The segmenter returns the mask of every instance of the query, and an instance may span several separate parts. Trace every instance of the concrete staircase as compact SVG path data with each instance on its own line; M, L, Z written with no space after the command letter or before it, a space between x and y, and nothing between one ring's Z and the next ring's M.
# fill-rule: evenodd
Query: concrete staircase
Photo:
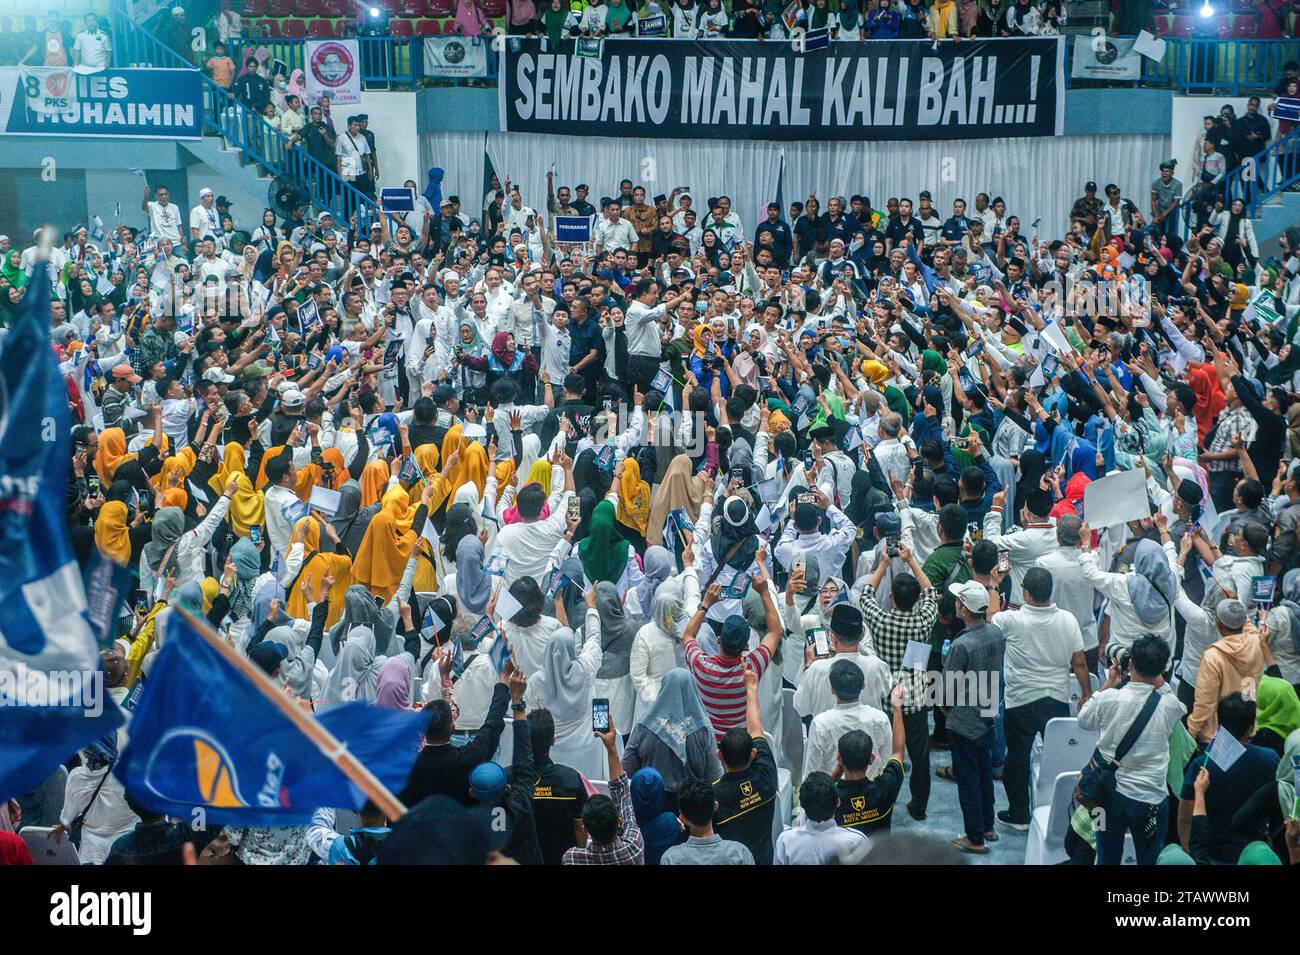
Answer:
M1284 191L1276 194L1263 202L1257 209L1258 214L1253 221L1253 225L1262 259L1282 255L1281 249L1277 240L1284 230L1300 223L1300 192L1288 192Z

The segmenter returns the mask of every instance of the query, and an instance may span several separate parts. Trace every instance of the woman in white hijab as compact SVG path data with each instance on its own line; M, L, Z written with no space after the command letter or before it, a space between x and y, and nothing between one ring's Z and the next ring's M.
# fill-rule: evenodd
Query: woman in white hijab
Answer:
M550 754L554 762L571 767L591 779L608 779L609 768L603 743L593 734L592 709L595 681L602 662L600 619L596 607L595 588L586 593L587 613L581 638L566 627L556 630L547 644L543 667L528 684L526 699L530 709L546 708L551 712L555 726L555 741ZM615 722L615 728L620 734L631 727L622 727Z
M378 686L378 671L389 657L375 655L375 633L370 627L355 626L351 629L325 684L317 710L323 710L355 700L370 702L375 698Z
M649 619L638 631L633 641L630 657L630 676L636 695L633 721L638 723L658 697L664 677L677 666L677 653L686 622L682 586L676 578L669 578L656 588L650 606Z

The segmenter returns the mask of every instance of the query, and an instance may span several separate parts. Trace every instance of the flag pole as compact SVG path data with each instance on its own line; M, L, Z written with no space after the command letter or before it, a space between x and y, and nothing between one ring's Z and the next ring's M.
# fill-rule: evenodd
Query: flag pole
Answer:
M366 794L391 823L404 815L408 809L388 788L337 739L256 665L213 630L209 623L180 606L172 606L172 610L177 613L227 662L247 678L259 692L271 702L352 782Z

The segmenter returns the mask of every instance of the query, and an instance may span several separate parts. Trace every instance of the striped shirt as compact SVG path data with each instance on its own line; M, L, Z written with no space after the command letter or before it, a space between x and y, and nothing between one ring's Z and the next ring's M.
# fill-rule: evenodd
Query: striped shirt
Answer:
M771 661L771 654L762 644L740 657L732 658L706 654L697 642L692 641L686 645L685 655L687 666L694 679L704 707L716 734L719 738L732 728L745 726L746 717L746 691L743 677L747 661L761 678Z

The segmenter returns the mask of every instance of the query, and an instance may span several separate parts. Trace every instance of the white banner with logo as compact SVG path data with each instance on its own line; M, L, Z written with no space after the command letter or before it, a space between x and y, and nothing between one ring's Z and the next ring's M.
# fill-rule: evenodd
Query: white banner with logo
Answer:
M78 91L75 71L71 68L31 68L25 66L20 67L21 83L29 113L51 116L73 112L77 109Z
M435 77L487 77L488 46L482 37L445 36L441 37L425 37L423 45L425 75Z
M305 86L309 105L319 104L321 95L329 95L332 105L354 105L360 103L361 85L361 70L358 41L354 39L308 40L305 46L306 78Z
M1070 76L1077 79L1118 80L1137 80L1141 78L1142 55L1134 49L1134 39L1099 35L1093 36L1075 35L1073 45Z

